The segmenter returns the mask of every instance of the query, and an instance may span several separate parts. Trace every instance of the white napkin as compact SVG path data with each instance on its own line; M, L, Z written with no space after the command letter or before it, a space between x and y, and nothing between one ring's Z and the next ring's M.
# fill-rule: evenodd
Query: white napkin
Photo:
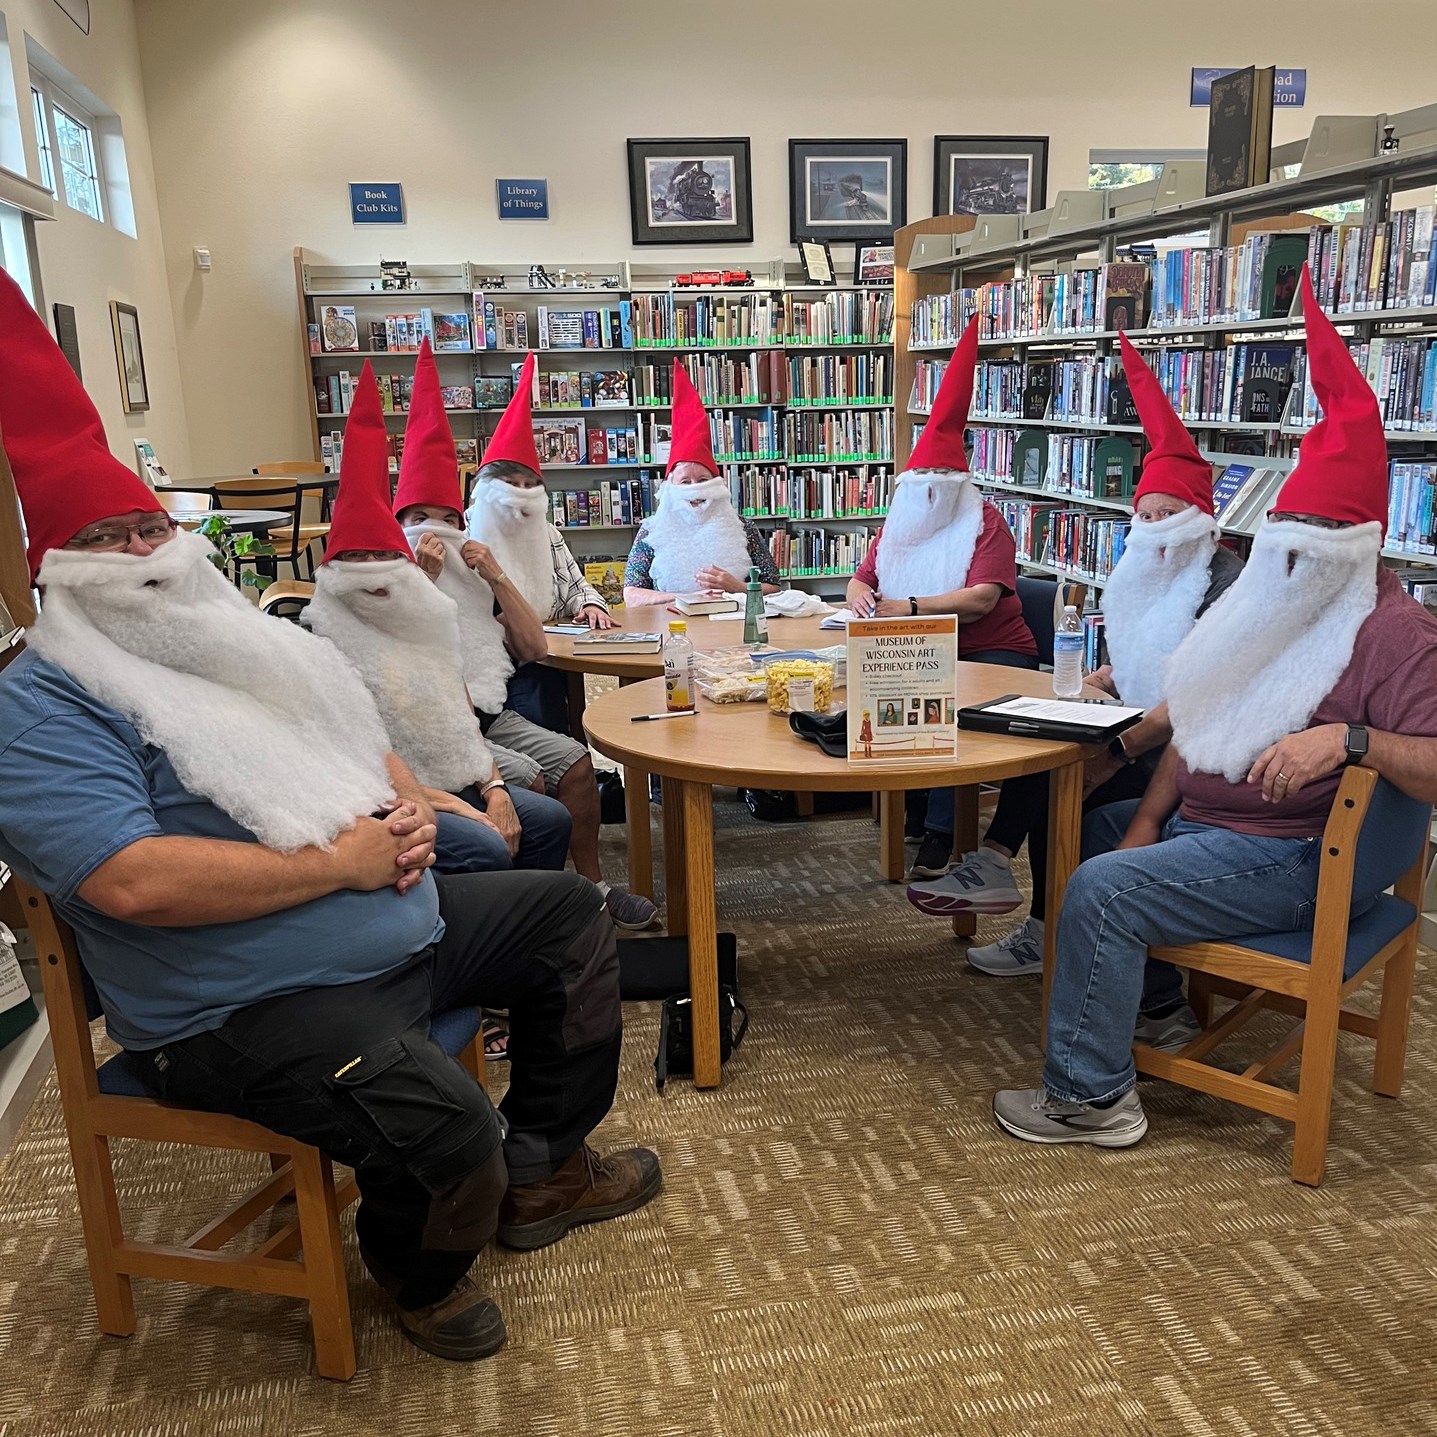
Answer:
M833 614L833 607L815 596L801 591L790 589L765 597L766 614L771 617L807 617Z

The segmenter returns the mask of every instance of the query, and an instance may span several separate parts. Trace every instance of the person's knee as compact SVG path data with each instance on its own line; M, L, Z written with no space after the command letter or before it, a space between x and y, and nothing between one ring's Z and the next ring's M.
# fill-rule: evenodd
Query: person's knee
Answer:
M506 871L513 866L506 842L496 830L478 821L451 814L437 814L436 819L435 870L443 874Z
M559 968L566 1002L563 1030L564 1046L571 1052L610 1041L622 1030L616 933L607 908L594 884L574 873L552 875L566 885L562 898L566 906L573 904L573 931L559 958Z
M472 1169L442 1190L433 1194L421 1241L422 1248L443 1251L480 1251L488 1245L497 1231L500 1207L508 1187L508 1171L501 1144Z

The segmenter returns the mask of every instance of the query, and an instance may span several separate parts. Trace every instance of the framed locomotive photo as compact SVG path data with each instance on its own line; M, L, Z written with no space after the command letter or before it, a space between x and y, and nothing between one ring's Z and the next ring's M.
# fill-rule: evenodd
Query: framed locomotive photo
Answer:
M627 146L633 244L696 244L751 243L753 234L749 138L628 139Z
M890 243L895 229L906 223L906 140L863 140L789 139L790 238L795 244L802 238Z

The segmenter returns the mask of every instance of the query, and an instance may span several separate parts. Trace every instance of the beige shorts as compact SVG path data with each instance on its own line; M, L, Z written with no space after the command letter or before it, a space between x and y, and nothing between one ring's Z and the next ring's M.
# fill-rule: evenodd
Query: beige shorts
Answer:
M534 778L542 774L544 781L544 791L551 796L555 794L560 782L574 764L587 755L585 746L569 736L538 726L514 711L504 709L489 727L485 736L501 775L508 785L531 788Z

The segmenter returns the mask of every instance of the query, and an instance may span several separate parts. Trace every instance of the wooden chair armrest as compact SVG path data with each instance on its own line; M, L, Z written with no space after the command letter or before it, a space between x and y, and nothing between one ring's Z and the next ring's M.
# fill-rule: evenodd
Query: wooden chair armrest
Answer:
M1311 959L1313 983L1329 983L1338 987L1342 984L1350 915L1356 847L1378 778L1376 771L1356 765L1345 769L1322 836Z

